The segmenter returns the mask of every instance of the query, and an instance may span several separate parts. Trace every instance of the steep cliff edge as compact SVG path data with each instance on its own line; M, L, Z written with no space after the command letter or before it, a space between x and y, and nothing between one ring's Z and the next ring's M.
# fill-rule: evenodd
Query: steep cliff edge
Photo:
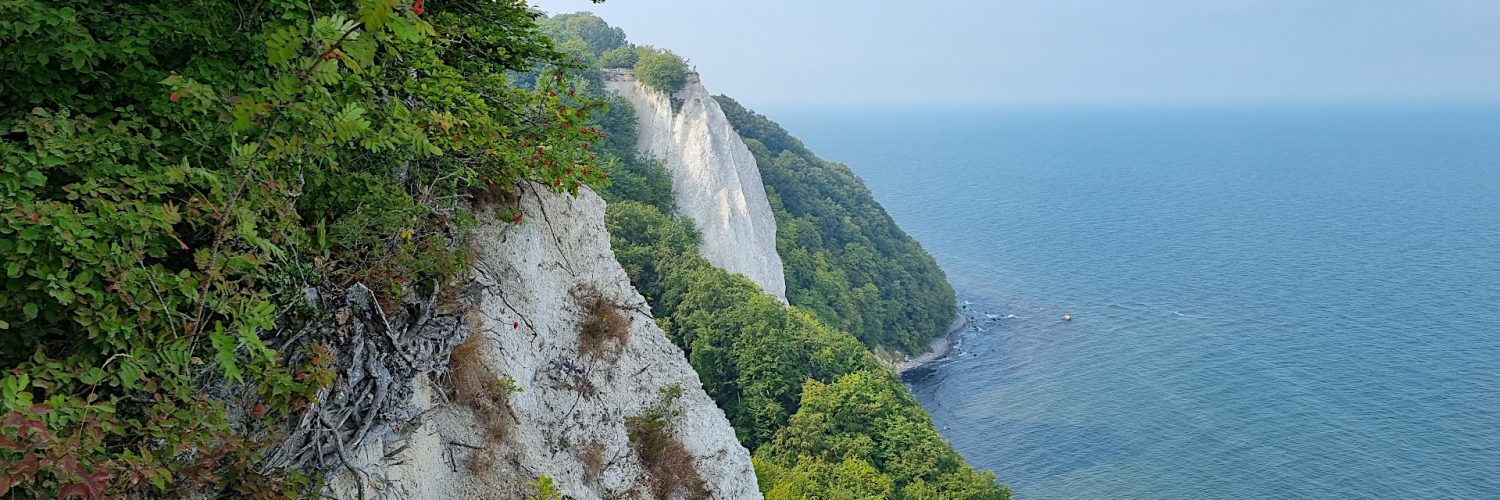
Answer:
M659 497L665 474L680 474L686 461L702 480L701 492L713 498L756 498L760 495L750 458L722 412L703 391L697 374L658 326L611 251L601 198L584 189L576 198L528 186L521 191L519 205L527 222L513 225L483 214L472 236L476 302L467 319L475 335L454 356L454 374L441 380L419 379L412 402L421 413L403 429L359 450L331 481L331 492L343 498L518 498L535 492L538 476L549 476L557 492L568 498ZM681 444L678 463L661 463L662 457L641 450L641 426L654 420ZM497 384L501 392L493 404L475 404L463 385L477 378L465 372L465 362L479 367L480 384ZM629 328L605 337L590 336L588 323L601 314L596 304L606 304ZM688 496L695 487L688 478L672 497Z
M732 273L744 274L766 291L785 302L786 288L782 261L776 249L776 225L755 158L731 126L717 102L710 96L695 73L688 74L684 88L670 95L650 88L639 82L630 70L604 70L605 89L628 100L635 108L638 128L637 149L640 153L660 159L670 174L678 210L693 221L702 236L701 253L710 262Z

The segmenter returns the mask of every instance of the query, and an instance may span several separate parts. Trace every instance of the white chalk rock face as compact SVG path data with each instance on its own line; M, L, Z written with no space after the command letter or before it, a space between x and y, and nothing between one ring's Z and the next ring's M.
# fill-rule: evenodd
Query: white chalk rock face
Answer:
M768 292L785 302L785 281L782 263L776 248L776 225L754 157L729 123L720 107L703 86L697 74L691 72L683 89L670 96L641 84L630 70L606 70L605 83L606 89L630 101L635 108L638 125L637 150L643 154L662 160L672 179L675 201L679 211L693 220L702 236L700 251L708 261L729 272L744 274Z
M468 319L483 342L478 359L500 379L509 378L522 390L508 396L508 407L484 412L463 401L448 401L442 380L419 380L414 403L428 411L382 441L359 449L348 467L335 471L328 493L347 498L417 498L448 499L520 498L533 493L538 476L548 476L562 498L654 498L651 473L631 445L625 420L661 407L664 388L681 387L672 405L671 427L692 459L710 498L760 498L749 453L738 441L723 412L703 391L697 374L654 321L647 305L614 257L604 222L604 200L585 190L578 197L556 194L536 185L526 185L520 196L525 220L517 225L482 214L472 236L477 306ZM629 324L627 340L608 339L598 351L580 352L580 333L586 314L578 289L589 289L616 305ZM507 420L502 438L492 431L495 418Z

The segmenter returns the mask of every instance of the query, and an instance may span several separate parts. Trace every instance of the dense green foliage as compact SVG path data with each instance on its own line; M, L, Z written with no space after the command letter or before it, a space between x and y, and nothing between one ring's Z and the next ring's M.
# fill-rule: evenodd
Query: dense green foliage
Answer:
M1008 498L1009 491L995 485L993 474L975 472L944 442L919 404L906 393L899 380L850 334L831 328L800 308L782 305L744 277L715 268L697 253L697 234L688 223L640 202L620 201L609 204L607 219L616 255L640 291L647 295L669 336L683 349L708 393L723 408L743 443L754 451L757 470L768 498L844 498L876 496L882 498Z
M419 0L197 1L6 0L0 18L0 255L6 256L0 288L0 403L0 493L25 497L180 495L227 489L243 494L282 494L299 484L256 466L263 445L276 439L274 421L295 418L332 379L326 345L279 353L297 327L320 316L301 305L303 287L335 288L365 282L387 302L399 301L406 290L449 284L466 268L463 238L469 194L533 179L562 192L605 180L587 145L599 135L587 122L601 103L578 98L564 73L546 73L525 90L509 84L507 74L565 60L541 34L523 4L509 0L443 1L441 11ZM248 428L230 426L225 407L250 408Z
M897 226L864 185L847 166L819 159L777 124L724 96L715 96L731 123L743 138L756 158L778 226L777 248L784 264L788 302L810 311L824 321L850 331L869 347L888 346L915 353L926 349L926 341L945 332L957 312L954 292L933 258Z
M639 48L634 66L634 74L639 81L652 88L670 94L683 88L686 83L689 70L686 61L676 54L668 50L663 50L647 46L643 46Z

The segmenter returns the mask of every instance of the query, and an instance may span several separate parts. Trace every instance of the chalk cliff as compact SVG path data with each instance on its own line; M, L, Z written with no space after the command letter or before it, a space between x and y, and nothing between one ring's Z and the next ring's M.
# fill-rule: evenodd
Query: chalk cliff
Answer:
M576 198L528 184L519 193L523 223L501 221L483 211L472 236L475 277L470 293L475 298L468 315L470 352L455 354L453 374L416 380L411 402L416 418L357 450L348 465L331 479L328 493L344 498L516 498L536 493L539 476L547 476L563 498L655 498L661 467L642 458L632 443L626 420L657 412L668 420L667 432L679 439L710 498L758 498L760 494L748 451L738 441L724 414L703 391L697 374L654 321L648 307L614 257L604 222L604 200L584 189ZM610 336L590 349L579 333L595 311L588 306L591 296L604 300L629 324L623 339ZM477 363L482 384L513 385L519 392L504 390L495 404L477 405L464 390L465 363ZM670 497L688 497L686 489Z
M708 261L730 272L744 274L769 293L785 301L785 281L782 262L776 248L776 224L755 159L731 125L718 104L705 89L696 73L690 73L683 89L669 95L638 82L630 70L605 70L605 88L634 104L638 128L637 151L663 161L672 179L675 200L679 211L694 222L702 236L700 251Z

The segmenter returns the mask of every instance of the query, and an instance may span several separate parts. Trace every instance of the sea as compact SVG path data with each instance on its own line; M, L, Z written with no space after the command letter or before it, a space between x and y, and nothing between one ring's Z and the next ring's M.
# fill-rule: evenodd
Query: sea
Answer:
M1500 498L1500 106L1312 106L1157 109L803 109L769 114L822 157L850 165L899 224L937 258L974 320L946 359L905 376L944 437L975 467L992 470L1021 499L1391 499Z

